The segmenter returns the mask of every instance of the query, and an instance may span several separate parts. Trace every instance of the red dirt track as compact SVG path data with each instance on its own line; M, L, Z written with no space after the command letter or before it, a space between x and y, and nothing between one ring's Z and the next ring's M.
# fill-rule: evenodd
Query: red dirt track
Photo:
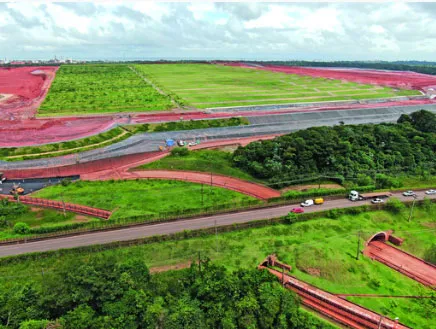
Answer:
M280 280L284 279L285 287L293 291L301 297L302 304L334 320L351 328L358 329L409 329L411 328L406 326L365 308L320 289L315 287L288 274L283 274L279 271L263 266L259 266L259 269L266 269Z
M11 94L13 96L2 102L0 98L0 120L6 120L32 118L35 114L38 107L44 99L58 68L53 66L37 66L33 67L5 68L0 68L0 94Z
M350 81L358 83L370 84L413 89L426 90L431 87L436 88L436 76L423 74L409 71L397 71L379 70L363 69L341 68L324 68L289 66L270 65L256 66L252 66L241 63L227 63L223 65L251 68L276 72L326 78Z
M374 240L368 244L364 251L365 255L382 263L415 280L436 290L436 267L426 262L421 259L392 246L382 241Z
M187 171L154 170L153 170L142 170L144 171L121 172L117 172L118 175L111 175L103 177L100 175L87 175L82 178L85 179L94 180L123 179L161 179L187 181L220 187L236 191L260 199L267 199L281 196L280 192L259 184L257 184L231 177L213 174Z

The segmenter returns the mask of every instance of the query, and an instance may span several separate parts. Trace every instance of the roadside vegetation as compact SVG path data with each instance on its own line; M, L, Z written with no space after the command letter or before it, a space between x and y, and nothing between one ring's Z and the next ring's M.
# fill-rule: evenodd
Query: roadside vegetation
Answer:
M58 185L45 188L32 195L36 197L58 200L62 197L64 201L103 209L115 211L111 218L114 219L142 215L192 210L228 204L238 204L256 199L243 194L222 188L187 182L166 180L153 180L90 181L80 181L72 183L67 186Z
M318 78L253 69L219 65L203 64L142 64L134 66L161 89L178 96L184 104L200 108L255 105L331 101L342 100L355 100L385 98L406 95L416 95L421 93L414 90L396 90L386 87L367 85L330 79Z
M108 131L92 136L81 139L57 143L35 146L12 148L0 148L0 159L7 161L18 161L54 157L82 152L104 147L120 142L138 133L150 133L154 132L175 131L225 127L245 125L249 123L246 118L234 117L236 118L207 120L196 120L159 123L128 125L114 128Z
M12 202L1 198L0 203L0 240L15 238L19 238L25 236L37 234L53 227L68 225L73 225L77 223L87 223L97 221L99 221L99 219L89 217L68 212L66 212L64 216L63 212L54 210L27 206L20 203Z
M203 259L210 258L214 264L225 267L230 271L242 269L252 271L268 254L276 253L281 260L293 267L291 274L308 282L334 293L430 296L432 291L378 262L374 262L361 255L356 261L356 252L358 231L362 233L361 247L364 239L377 231L391 229L395 230L395 235L405 238L402 248L421 258L434 243L436 236L434 229L436 205L426 201L422 206L415 206L412 221L408 221L409 210L406 206L392 207L393 211L374 211L357 214L331 216L290 224L279 224L263 227L210 235L174 241L165 241L102 251L103 247L94 249L100 251L90 255L90 250L79 250L63 253L54 253L43 256L27 256L0 261L0 269L1 289L8 303L4 303L2 311L4 322L9 311L16 308L14 302L21 295L23 301L27 301L23 288L31 286L37 290L43 282L53 281L62 282L66 278L87 278L87 283L95 279L85 273L96 273L93 269L99 260L109 259L117 265L109 266L101 264L105 269L125 266L126 260L131 264L144 262L151 268L184 263L198 259L199 255ZM358 298L358 302L384 315L394 318L398 316L401 322L415 329L431 329L436 314L430 304L431 299ZM56 294L64 289L45 289L52 292L58 300L66 300ZM110 292L109 297L114 294L111 283L100 288ZM78 282L67 279L77 291L82 291ZM178 281L174 278L184 272L168 272L174 283ZM40 295L32 293L34 305L39 305ZM105 272L110 278L122 277L110 270ZM6 278L17 273L26 273L11 281ZM35 314L30 312L14 312L14 320L21 314ZM213 291L220 292L229 290L219 286ZM80 275L75 275L74 267L80 268ZM185 291L185 285L179 285L177 290ZM63 275L71 270L71 275ZM69 293L64 293L67 301ZM44 268L44 277L40 274Z
M62 65L58 71L46 98L38 111L38 116L81 115L100 113L139 112L168 110L173 107L170 97L161 94L152 86L145 81L126 65L122 64L87 64L85 65Z

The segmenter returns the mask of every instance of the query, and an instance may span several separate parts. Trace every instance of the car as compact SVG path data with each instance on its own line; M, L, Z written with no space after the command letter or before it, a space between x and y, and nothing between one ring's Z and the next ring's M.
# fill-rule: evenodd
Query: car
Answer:
M294 213L304 213L304 208L298 207L294 208L291 208L293 209L289 212Z
M302 207L306 207L314 205L314 201L311 199L309 199L305 201L300 204Z
M416 193L410 190L408 191L403 192L403 196L415 196L416 194Z
M431 190L426 191L425 194L429 195L433 195L436 194L436 190L431 189Z
M376 198L372 200L371 203L376 204L384 203L384 200L379 198Z
M188 146L193 146L197 145L196 142L190 142L189 141Z

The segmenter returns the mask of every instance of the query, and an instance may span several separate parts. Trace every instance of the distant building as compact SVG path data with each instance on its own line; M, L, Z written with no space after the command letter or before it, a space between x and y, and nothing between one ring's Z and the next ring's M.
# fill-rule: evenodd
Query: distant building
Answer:
M13 65L24 65L27 64L23 61L11 61L10 64Z

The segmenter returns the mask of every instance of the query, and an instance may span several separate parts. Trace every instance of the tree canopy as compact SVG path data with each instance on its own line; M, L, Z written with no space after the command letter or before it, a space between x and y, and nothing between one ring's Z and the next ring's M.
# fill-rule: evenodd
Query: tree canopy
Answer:
M394 172L415 172L419 170L431 170L434 163L436 147L436 135L434 131L436 127L436 115L426 111L418 111L406 117L402 116L397 124L340 125L332 127L314 127L299 131L270 140L254 142L244 147L238 147L233 156L234 164L257 178L266 179L271 183L290 181L302 175L341 175L347 177L356 177L362 174L368 174L373 175Z

